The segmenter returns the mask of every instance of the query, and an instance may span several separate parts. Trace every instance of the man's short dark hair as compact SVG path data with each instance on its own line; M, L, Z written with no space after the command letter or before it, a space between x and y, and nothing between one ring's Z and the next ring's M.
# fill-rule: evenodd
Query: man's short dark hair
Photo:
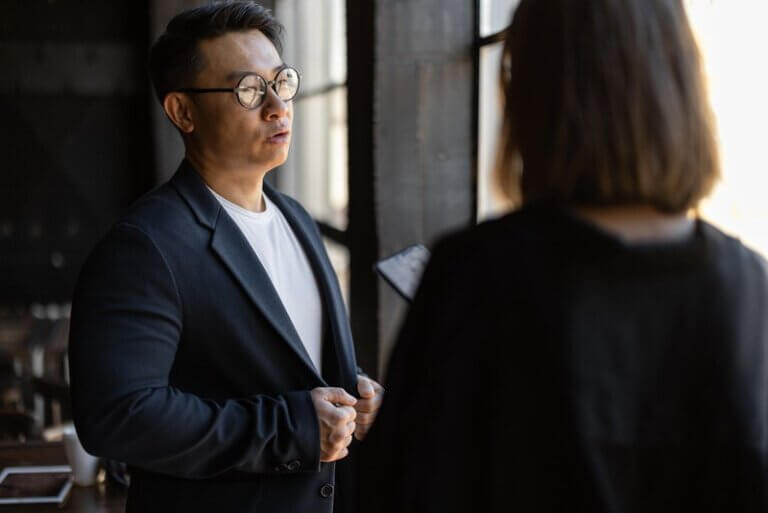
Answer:
M174 17L168 24L165 31L154 44L150 52L149 64L151 77L158 99L162 103L166 94L176 89L193 86L193 81L205 65L204 59L199 50L199 41L215 38L229 33L257 29L266 36L281 54L282 50L281 36L284 29L269 9L251 1L223 1L184 11Z

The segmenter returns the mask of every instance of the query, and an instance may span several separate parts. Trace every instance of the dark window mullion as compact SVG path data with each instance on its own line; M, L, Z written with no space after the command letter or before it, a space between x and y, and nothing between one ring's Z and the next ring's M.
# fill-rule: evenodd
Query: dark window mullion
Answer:
M339 89L348 87L345 81L344 83L331 83L308 91L303 93L300 92L293 102L297 102L307 98L324 95Z
M501 42L504 40L506 33L506 29L487 36L479 36L479 23L478 21L478 35L476 41L476 46L479 48L483 46L486 46Z
M347 231L339 229L323 221L315 220L316 223L321 234L332 241L349 249L349 244L347 238Z

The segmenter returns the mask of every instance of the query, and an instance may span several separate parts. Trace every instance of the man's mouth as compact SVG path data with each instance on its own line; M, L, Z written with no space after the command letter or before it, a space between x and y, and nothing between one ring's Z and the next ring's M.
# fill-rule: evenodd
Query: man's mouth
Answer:
M290 130L282 130L278 132L273 133L267 140L269 142L278 144L287 143L289 139L290 134Z

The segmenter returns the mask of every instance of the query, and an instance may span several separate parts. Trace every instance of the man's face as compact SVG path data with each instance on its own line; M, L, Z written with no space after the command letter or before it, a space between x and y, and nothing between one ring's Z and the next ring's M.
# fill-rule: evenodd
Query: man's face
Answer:
M194 130L190 135L190 141L206 160L215 162L217 166L234 169L250 169L257 168L265 172L281 164L286 160L290 144L293 107L291 101L285 102L278 97L270 86L261 106L249 111L241 106L233 93L196 94L192 97L194 117ZM259 74L268 81L273 80L283 63L274 46L264 34L257 30L231 33L200 43L200 51L204 58L205 68L199 74L193 87L206 88L235 87L242 76L250 72Z

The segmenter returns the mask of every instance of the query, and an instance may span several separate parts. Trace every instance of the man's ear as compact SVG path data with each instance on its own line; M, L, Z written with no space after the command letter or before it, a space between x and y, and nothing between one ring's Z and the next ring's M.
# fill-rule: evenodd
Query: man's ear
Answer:
M167 116L182 133L189 133L193 132L195 127L194 122L191 103L189 97L183 93L171 92L164 97L163 104L163 108Z

